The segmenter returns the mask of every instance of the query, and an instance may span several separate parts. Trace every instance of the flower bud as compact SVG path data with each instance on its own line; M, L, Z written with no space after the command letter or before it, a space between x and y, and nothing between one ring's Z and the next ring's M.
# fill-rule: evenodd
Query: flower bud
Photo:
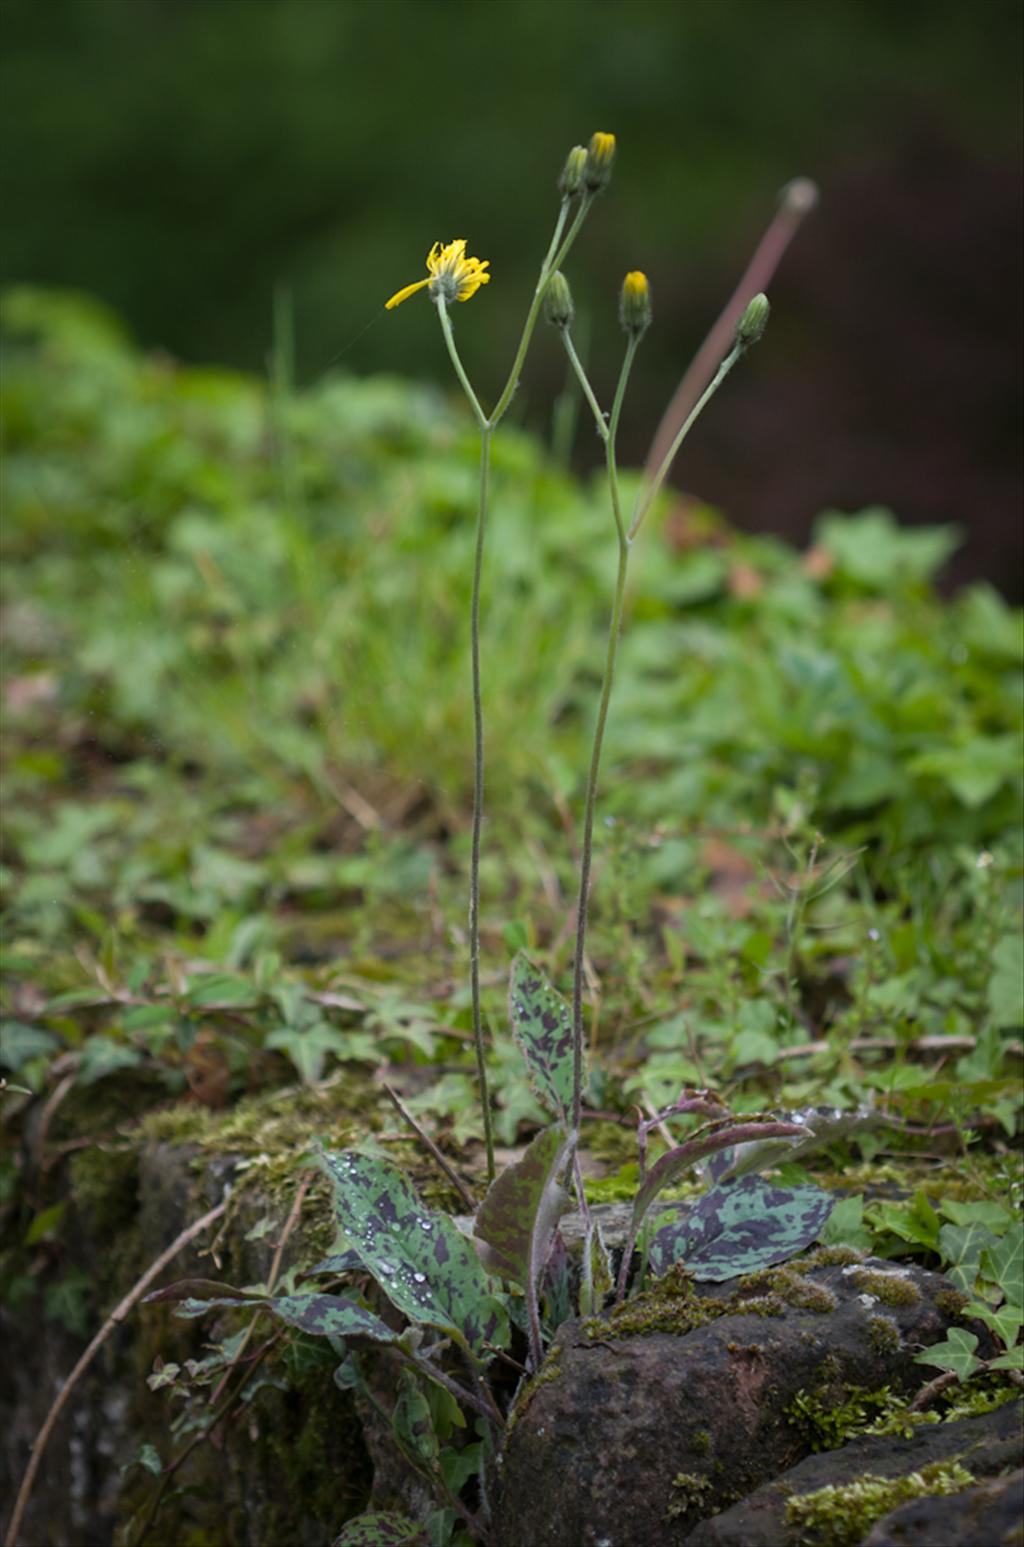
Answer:
M544 293L543 302L545 316L548 322L560 329L567 329L573 321L574 309L570 288L567 281L561 271L556 271L549 281Z
M646 275L639 271L632 271L626 275L620 295L619 308L619 316L621 324L625 331L633 337L639 339L649 326L652 319L652 309L649 284Z
M744 351L760 340L766 328L770 312L770 307L766 294L760 293L749 302L738 323L736 331L736 344Z
M581 146L575 146L568 155L558 183L558 189L563 198L569 198L578 193L582 185L587 159L587 150Z
M584 181L586 189L593 194L604 188L610 182L616 147L615 134L597 132L592 135L587 153L584 174Z

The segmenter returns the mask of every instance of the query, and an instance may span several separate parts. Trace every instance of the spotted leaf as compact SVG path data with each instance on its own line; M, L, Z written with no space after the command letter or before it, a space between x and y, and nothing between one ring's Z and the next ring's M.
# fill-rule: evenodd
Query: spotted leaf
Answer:
M651 1240L649 1258L653 1272L662 1273L675 1262L682 1262L700 1281L721 1282L777 1264L795 1255L815 1240L832 1210L834 1198L815 1186L788 1188L774 1186L759 1177L748 1177L730 1185L712 1188L685 1217L660 1228Z
M214 1307L227 1306L241 1309L260 1310L273 1314L286 1323L312 1335L336 1337L342 1339L358 1336L369 1338L377 1342L396 1342L401 1334L387 1327L383 1321L354 1301L333 1295L314 1294L302 1296L283 1296L256 1301L229 1293L216 1298L186 1299L176 1307L176 1315L191 1318L198 1317Z
M421 1547L427 1540L425 1529L406 1517L390 1512L380 1512L362 1515L348 1522L333 1543L333 1547Z
M567 1119L571 1113L573 1090L573 1055L572 1016L570 1006L554 989L541 971L521 952L513 962L510 980L510 1016L513 1035L526 1063L531 1082L539 1099L561 1119Z
M569 1201L561 1181L571 1153L571 1141L562 1123L539 1131L521 1159L506 1169L491 1186L477 1214L474 1229L476 1235L490 1247L499 1272L523 1286L526 1297L532 1358L537 1366L542 1356L538 1304L538 1283L549 1254L557 1224Z
M478 1352L488 1343L501 1345L507 1338L507 1319L502 1305L495 1299L474 1247L446 1215L427 1209L403 1174L387 1162L353 1151L320 1152L321 1162L335 1184L335 1201L339 1224L364 1265L397 1308L413 1322L437 1327Z

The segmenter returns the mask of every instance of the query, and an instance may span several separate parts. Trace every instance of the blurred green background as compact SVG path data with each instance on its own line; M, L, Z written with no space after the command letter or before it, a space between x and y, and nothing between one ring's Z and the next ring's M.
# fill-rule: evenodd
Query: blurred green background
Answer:
M432 308L422 301L381 316L382 299L419 274L431 242L462 234L492 265L494 281L459 318L463 354L485 401L500 387L555 209L554 184L566 150L596 129L615 131L621 147L615 180L573 257L571 273L596 384L607 393L618 364L614 296L625 269L642 266L651 276L657 310L623 428L626 457L641 458L665 400L738 275L789 177L815 177L824 197L777 276L772 334L700 429L676 483L721 505L738 524L803 540L820 508L888 504L905 520L961 522L968 535L955 578L985 573L1012 591L1019 582L1019 4L1011 0L673 0L88 0L7 0L2 81L4 234L0 279L85 288L120 309L144 344L188 359L263 367L271 342L274 287L285 287L294 300L298 382L312 382L335 360L352 372L388 371L449 380ZM514 412L543 432L565 372L553 338L540 338ZM581 432L575 454L581 467L597 460L594 437Z

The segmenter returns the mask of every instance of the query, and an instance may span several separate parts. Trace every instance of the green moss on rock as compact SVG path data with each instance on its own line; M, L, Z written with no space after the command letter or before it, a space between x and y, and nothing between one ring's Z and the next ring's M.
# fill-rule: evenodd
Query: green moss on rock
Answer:
M808 1532L819 1547L856 1547L878 1519L905 1503L924 1496L957 1494L973 1484L976 1480L959 1462L946 1460L934 1463L904 1477L890 1478L867 1474L848 1485L826 1487L809 1494L793 1496L786 1504L786 1524L800 1532L802 1539Z

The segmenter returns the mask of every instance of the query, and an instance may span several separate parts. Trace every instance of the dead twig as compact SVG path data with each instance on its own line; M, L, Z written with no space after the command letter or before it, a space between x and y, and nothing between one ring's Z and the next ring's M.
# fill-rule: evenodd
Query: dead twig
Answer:
M226 1199L182 1232L134 1284L128 1293L110 1314L77 1363L55 1399L33 1444L28 1464L21 1483L5 1539L5 1547L17 1547L17 1539L24 1513L30 1497L40 1462L54 1427L74 1389L111 1333L127 1316L153 1282L183 1248L225 1212L228 1203Z
M384 1083L383 1089L399 1114L426 1149L447 1179L456 1190L469 1212L475 1213L477 1202L434 1143L409 1112L397 1094L388 1084Z

